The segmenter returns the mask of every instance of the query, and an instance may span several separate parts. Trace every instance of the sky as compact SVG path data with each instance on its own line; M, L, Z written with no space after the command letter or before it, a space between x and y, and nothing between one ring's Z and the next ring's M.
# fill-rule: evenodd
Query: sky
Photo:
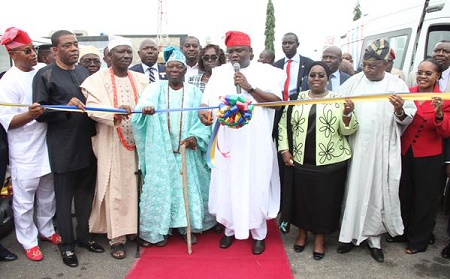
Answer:
M124 34L135 35L156 34L158 29L158 0L106 1L84 0L71 1L49 0L42 2L37 2L33 0L20 0L20 6L24 7L20 12L3 12L0 24L0 32L13 25L26 31L33 37L47 37L52 32L60 29L75 30L86 30L88 35L113 34ZM227 0L223 1L211 0L165 0L167 25L162 25L168 34L186 34L198 37L203 45L207 39L213 43L223 46L224 34L231 29L248 33L252 40L252 45L256 58L264 48L266 10L268 0ZM272 0L274 6L276 23L274 44L277 59L284 57L281 48L281 37L288 32L295 32L299 38L300 44L298 52L314 59L319 59L327 36L341 37L349 27L353 17L353 9L357 1L353 0L338 1L334 0ZM384 9L395 9L393 5L400 6L412 0L359 0L363 14L377 13ZM19 6L15 6L14 11L20 10Z

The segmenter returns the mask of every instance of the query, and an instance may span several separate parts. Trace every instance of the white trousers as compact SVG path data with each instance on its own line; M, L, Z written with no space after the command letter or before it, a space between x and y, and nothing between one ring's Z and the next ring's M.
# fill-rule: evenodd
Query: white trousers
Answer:
M370 248L374 248L381 249L381 235L377 235L379 236L372 236L368 237L367 241Z
M40 177L31 179L25 179L21 180L20 177L12 177L13 195L13 207L16 237L18 241L26 251L38 245L38 235L48 237L55 233L52 221L56 209L53 179L52 173ZM34 222L34 213L36 213L36 226Z
M253 229L250 230L251 235L254 240L262 240L266 238L267 234L267 221L263 222L262 221L262 225L259 228ZM234 230L228 229L230 228L225 227L225 234L226 236L230 236L234 235Z

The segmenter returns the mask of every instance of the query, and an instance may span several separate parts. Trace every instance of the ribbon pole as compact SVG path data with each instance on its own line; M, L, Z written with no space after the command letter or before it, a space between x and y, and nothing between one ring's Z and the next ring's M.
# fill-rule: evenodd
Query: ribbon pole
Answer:
M137 177L137 227L136 246L136 251L135 258L139 258L141 256L140 253L140 209L139 204L141 195L142 187L142 172L139 166L138 165L138 169L135 173L135 174Z
M185 143L181 145L182 161L182 170L181 175L182 173L183 187L184 199L186 215L187 225L187 233L186 237L187 241L188 254L191 255L192 253L192 249L191 228L190 219L189 198L188 189L187 170L186 149L186 143Z

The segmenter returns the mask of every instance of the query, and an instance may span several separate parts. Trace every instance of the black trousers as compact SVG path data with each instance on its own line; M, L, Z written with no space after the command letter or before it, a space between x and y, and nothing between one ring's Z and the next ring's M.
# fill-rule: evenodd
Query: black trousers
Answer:
M408 246L412 249L422 251L427 249L429 240L434 227L436 212L436 201L442 188L441 171L442 155L418 158L414 158L411 148L402 159L402 174L399 191L400 197L402 218L405 228L405 234L408 240Z
M8 162L8 149L6 148L0 148L0 188L2 187L4 182L6 173L6 169Z
M54 173L54 183L55 191L57 223L58 231L62 238L62 243L58 246L61 252L75 249L75 242L84 243L93 239L89 231L89 225L88 223L91 212L95 189L97 165L94 157L90 166L86 168L74 171L63 173ZM74 200L75 210L75 215L77 223L76 228L76 235L74 232L71 211L72 199Z
M2 187L5 179L7 164L8 166L9 161L8 144L6 131L4 129L2 125L0 125L0 188Z

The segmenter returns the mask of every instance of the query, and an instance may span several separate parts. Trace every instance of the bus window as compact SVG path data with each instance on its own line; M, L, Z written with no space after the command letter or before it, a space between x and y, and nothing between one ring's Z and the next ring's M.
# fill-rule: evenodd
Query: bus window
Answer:
M437 26L430 26L427 38L426 52L424 55L424 59L430 58L431 57L434 50L435 46L438 42L443 40L450 41L450 25L441 25Z
M12 63L9 54L4 46L0 47L0 73L8 70L12 65Z
M378 39L382 39L383 38L388 40L391 48L395 50L396 56L394 63L394 67L398 69L402 69L405 62L405 57L407 52L412 30L409 28L405 29L389 32L388 32L371 36L365 37L363 44L362 52L364 52L365 48L373 42ZM362 61L360 61L359 65L362 65Z

